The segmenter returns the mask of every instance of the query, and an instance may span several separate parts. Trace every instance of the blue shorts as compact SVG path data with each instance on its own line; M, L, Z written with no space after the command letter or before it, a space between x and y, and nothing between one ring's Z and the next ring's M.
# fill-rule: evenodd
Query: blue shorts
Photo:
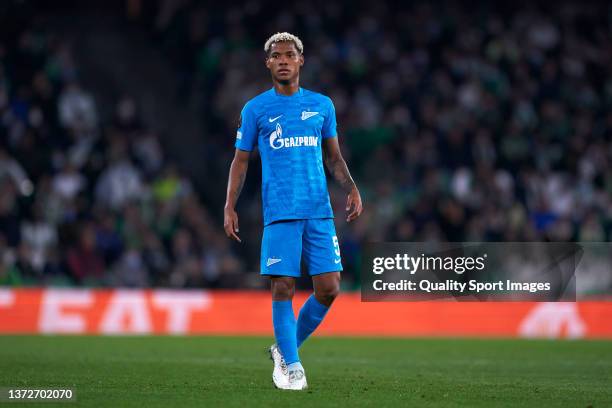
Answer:
M268 275L297 277L301 276L301 260L303 256L309 275L315 275L342 270L339 245L333 219L309 219L281 221L270 224L264 227L261 251L261 275Z

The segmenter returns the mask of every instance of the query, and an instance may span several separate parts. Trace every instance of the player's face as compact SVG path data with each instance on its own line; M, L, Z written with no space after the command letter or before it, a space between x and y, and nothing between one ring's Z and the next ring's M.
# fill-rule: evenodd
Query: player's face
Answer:
M266 60L266 65L275 80L281 83L289 83L293 80L298 77L300 68L304 63L304 57L299 52L292 41L272 43L269 54Z

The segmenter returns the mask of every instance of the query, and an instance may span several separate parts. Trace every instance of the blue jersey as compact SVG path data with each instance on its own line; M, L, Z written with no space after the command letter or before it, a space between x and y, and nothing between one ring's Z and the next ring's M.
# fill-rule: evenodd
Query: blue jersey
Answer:
M322 139L336 137L336 124L335 109L330 98L321 94L300 88L296 93L290 96L280 94L273 88L246 102L242 112L235 147L241 150L250 151L257 145L260 152L262 167L262 193L264 226L279 220L329 218L333 217L322 159Z

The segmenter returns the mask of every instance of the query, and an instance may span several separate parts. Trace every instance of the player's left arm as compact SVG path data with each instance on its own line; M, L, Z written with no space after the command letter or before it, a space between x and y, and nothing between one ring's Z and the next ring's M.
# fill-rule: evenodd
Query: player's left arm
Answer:
M347 223L359 217L363 210L362 201L359 191L349 172L348 167L341 153L337 137L323 138L323 150L325 163L330 173L348 195L346 206L346 211L349 212L347 219Z

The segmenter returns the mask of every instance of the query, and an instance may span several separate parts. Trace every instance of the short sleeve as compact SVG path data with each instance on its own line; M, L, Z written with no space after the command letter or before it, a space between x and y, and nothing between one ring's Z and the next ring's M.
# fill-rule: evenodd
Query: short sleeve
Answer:
M257 118L252 103L248 102L243 108L240 117L239 125L236 136L235 147L241 150L248 151L252 151L257 142L258 131L257 130Z
M335 108L331 99L327 98L327 104L328 106L323 125L322 132L322 139L328 138L337 137L337 128Z

